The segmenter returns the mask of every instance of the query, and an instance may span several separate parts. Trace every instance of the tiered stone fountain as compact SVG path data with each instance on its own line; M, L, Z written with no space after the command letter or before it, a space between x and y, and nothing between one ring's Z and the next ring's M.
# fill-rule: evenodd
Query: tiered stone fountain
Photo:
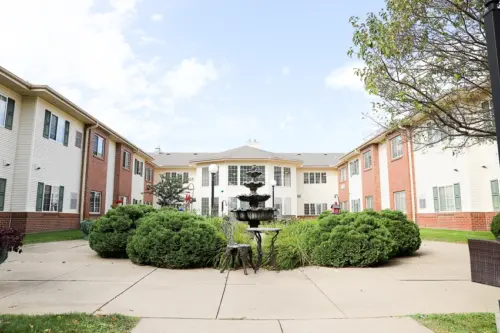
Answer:
M235 209L231 210L235 215L236 219L248 223L250 228L257 228L261 221L268 221L272 220L277 209L260 207L258 203L267 201L271 196L267 194L258 194L257 189L264 186L264 182L255 180L263 173L259 171L255 165L246 174L252 179L242 184L250 190L250 194L237 195L237 200L244 202L248 202L250 207L247 209Z

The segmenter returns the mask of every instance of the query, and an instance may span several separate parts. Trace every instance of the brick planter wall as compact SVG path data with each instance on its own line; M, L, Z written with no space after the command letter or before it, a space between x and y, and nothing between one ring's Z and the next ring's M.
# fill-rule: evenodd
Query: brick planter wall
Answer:
M433 213L417 214L417 222L420 227L461 230L484 231L488 231L493 217L497 214L494 212L456 212L454 213Z
M0 212L0 227L8 227L10 222L12 228L19 230L26 233L31 233L62 230L70 230L79 229L80 225L80 221L79 214L63 213L35 212Z

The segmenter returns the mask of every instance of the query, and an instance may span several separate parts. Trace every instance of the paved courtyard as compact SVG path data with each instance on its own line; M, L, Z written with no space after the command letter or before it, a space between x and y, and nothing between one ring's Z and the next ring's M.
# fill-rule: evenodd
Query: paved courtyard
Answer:
M359 269L340 269L309 267L292 271L273 272L265 271L245 276L241 270L222 274L212 269L188 270L170 270L134 265L128 260L101 259L90 250L86 241L68 241L27 246L21 255L11 254L7 263L0 265L0 313L29 314L75 312L102 313L120 313L143 318L133 333L194 332L204 333L213 332L319 333L336 332L387 332L424 333L429 331L411 319L400 316L420 313L487 312L497 311L500 289L470 282L468 249L466 245L434 242L424 242L417 256L395 260L383 267Z

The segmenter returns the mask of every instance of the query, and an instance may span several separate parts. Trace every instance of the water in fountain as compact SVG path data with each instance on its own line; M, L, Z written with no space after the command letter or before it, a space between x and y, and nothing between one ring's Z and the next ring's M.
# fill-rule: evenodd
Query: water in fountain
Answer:
M264 182L255 180L263 173L259 171L255 165L246 173L252 180L243 183L244 186L250 189L250 194L237 195L237 200L244 202L248 202L250 207L247 209L234 209L230 211L234 213L237 220L247 222L250 227L258 227L261 220L262 221L268 221L272 220L277 209L266 207L259 207L259 203L267 201L271 196L267 194L258 194L257 189L264 186Z

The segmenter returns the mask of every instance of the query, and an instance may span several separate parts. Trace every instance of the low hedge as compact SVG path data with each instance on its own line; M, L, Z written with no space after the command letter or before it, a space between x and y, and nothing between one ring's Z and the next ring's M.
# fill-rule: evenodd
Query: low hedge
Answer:
M224 236L211 224L206 222L204 218L187 212L160 211L143 218L135 233L131 238L127 246L127 253L130 259L136 264L149 265L166 268L196 268L212 266L225 246Z
M92 225L89 237L89 244L92 249L97 252L99 256L107 258L123 258L127 257L126 248L128 239L133 233L140 219L150 213L156 211L153 207L145 205L126 205L117 207L108 211L105 215L96 220Z
M500 238L500 214L496 214L498 215L495 215L490 226L490 229L496 238Z

